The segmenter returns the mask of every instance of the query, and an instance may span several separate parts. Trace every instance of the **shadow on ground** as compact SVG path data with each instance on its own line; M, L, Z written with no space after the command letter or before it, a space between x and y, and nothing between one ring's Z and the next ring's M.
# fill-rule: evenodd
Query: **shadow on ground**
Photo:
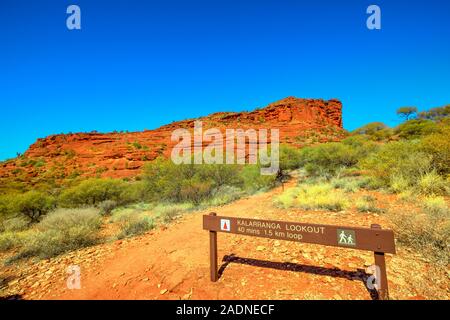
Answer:
M231 263L241 264L287 271L299 272L318 275L328 276L347 279L353 281L361 281L373 300L379 300L378 292L374 289L369 289L367 286L367 280L373 275L366 273L364 269L359 269L356 271L348 271L337 268L330 268L306 265L296 263L284 262L274 262L270 261L239 257L233 254L229 255L225 255L222 260L223 262L218 271L219 277L221 277L228 265Z

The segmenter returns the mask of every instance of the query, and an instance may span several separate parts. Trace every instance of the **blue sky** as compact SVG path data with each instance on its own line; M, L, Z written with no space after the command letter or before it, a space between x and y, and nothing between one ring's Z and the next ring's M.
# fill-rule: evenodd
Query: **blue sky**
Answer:
M322 1L213 0L107 1L81 0L37 1L1 0L0 5L0 101L1 115L0 138L0 159L14 157L17 152L24 152L36 139L50 134L96 130L102 132L121 130L136 131L155 128L172 121L195 117L219 111L251 110L287 96L311 98L339 98L344 104L344 128L351 130L371 121L382 121L390 125L397 124L396 107L413 105L425 109L450 103L450 1L407 1ZM382 30L372 32L366 28L366 8L371 4L380 5L382 12ZM81 7L81 30L70 31L66 27L66 9L72 3Z

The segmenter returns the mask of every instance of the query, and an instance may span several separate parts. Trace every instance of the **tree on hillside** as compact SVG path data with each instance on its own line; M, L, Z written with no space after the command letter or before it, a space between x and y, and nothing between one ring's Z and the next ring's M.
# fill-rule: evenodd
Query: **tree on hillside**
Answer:
M450 117L450 105L448 105L441 107L433 108L427 111L420 112L418 115L418 118L423 119L433 120L434 121L444 119L442 118Z
M357 129L352 132L352 134L357 135L365 135L369 136L370 139L378 141L381 141L389 139L392 135L393 134L392 129L388 127L388 126L381 122L372 122Z
M353 131L353 133L358 134L363 134L372 135L379 131L387 128L387 127L384 123L380 122L374 122L367 124Z
M397 109L396 113L401 117L405 118L405 120L408 120L413 116L417 114L417 107L402 107L398 109Z

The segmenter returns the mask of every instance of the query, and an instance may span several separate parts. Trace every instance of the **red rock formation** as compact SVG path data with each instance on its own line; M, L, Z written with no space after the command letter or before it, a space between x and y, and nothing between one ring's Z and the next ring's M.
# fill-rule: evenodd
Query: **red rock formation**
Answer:
M0 178L15 177L29 178L36 177L50 177L58 179L79 175L87 176L126 177L136 176L145 163L152 160L161 155L168 157L175 143L170 140L173 130L180 128L192 129L194 125L194 121L199 120L203 122L203 129L215 127L224 132L226 128L258 129L262 128L273 129L279 129L281 143L286 143L300 147L314 143L339 140L345 135L342 126L342 103L337 100L301 99L289 97L271 104L264 108L255 110L251 112L221 112L197 119L185 120L166 125L154 130L126 133L83 133L54 135L38 140L26 152L23 157L8 161L0 165Z

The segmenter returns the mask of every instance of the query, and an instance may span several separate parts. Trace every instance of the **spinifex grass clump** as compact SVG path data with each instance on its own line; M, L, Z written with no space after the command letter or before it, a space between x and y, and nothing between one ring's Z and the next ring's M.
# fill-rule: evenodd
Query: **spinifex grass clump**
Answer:
M349 201L345 192L339 189L335 189L330 183L321 183L314 185L304 185L288 190L281 195L275 198L274 202L278 206L284 208L298 208L306 210L320 210L339 211L343 210L349 206Z

